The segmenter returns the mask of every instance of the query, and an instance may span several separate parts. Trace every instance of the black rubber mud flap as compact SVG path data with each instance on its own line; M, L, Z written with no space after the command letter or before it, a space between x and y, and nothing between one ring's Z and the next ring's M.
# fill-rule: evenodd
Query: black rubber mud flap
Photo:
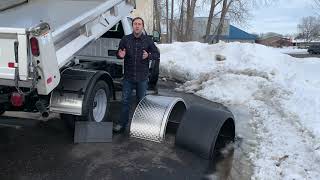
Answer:
M159 76L159 68L160 60L152 60L151 64L151 68L149 70L149 74L148 89L153 90L156 88Z
M3 108L2 106L4 105L0 104L0 115L4 114L5 112L4 106Z
M224 144L224 142L222 143L217 139L221 139L224 141L231 140L229 141L234 141L235 131L233 117L231 112L218 109L213 109L205 106L196 105L189 107L182 120L177 131L176 138L176 145L195 153L200 156L206 159L213 159L216 151L215 145L219 146L220 151L222 147L220 144ZM223 139L228 136L230 138Z

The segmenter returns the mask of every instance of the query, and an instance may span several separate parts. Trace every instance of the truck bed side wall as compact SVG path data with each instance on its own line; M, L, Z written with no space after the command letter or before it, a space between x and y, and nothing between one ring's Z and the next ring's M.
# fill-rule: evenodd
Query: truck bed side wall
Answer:
M1 79L10 80L14 80L15 78L15 70L19 71L19 79L23 81L28 79L28 70L29 62L27 50L27 37L24 31L20 29L6 28L0 28L0 81ZM12 67L12 62L14 65L14 67ZM16 61L17 58L17 63Z

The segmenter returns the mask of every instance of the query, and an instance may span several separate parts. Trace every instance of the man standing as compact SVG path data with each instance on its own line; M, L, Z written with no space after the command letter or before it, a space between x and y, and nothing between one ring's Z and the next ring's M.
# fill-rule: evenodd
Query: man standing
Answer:
M152 39L147 36L143 34L144 27L144 23L143 18L137 17L132 20L133 33L129 35L123 37L119 44L118 55L117 53L118 58L123 59L124 57L124 74L122 96L122 112L120 122L114 126L113 131L120 133L124 131L128 123L129 118L129 114L131 102L131 96L133 88L137 89L136 90L136 96L138 103L145 96L148 86L149 64L149 59L156 60L160 60L160 54Z

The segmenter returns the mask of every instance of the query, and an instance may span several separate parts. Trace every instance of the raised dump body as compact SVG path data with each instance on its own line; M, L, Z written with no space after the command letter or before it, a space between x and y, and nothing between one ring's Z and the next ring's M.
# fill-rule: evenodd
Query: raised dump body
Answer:
M0 115L7 111L13 111L40 112L45 118L51 112L55 112L86 120L101 122L107 120L110 98L115 98L115 87L113 78L122 77L122 61L115 57L119 42L122 37L132 32L131 23L129 17L134 8L135 0L0 0ZM106 52L100 53L105 56L100 58L94 54L82 54L96 42L105 42L108 46L100 47ZM78 55L86 55L84 60Z
M49 94L58 84L60 80L60 69L72 59L73 55L88 44L102 35L123 19L127 17L133 9L133 2L126 0L57 0L53 1L49 0L30 0L26 2L20 1L9 5L7 1L3 1L0 5L4 10L0 11L0 85L16 86L18 82L18 86L28 87L32 86L32 79L34 81L35 71L39 77L36 83L39 94Z

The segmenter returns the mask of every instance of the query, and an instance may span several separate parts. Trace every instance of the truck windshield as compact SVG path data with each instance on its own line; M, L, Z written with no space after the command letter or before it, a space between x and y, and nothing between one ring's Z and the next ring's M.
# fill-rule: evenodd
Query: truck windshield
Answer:
M104 34L103 33L102 38L120 38L120 39L125 35L124 32L122 24L120 22L115 25L108 31Z

